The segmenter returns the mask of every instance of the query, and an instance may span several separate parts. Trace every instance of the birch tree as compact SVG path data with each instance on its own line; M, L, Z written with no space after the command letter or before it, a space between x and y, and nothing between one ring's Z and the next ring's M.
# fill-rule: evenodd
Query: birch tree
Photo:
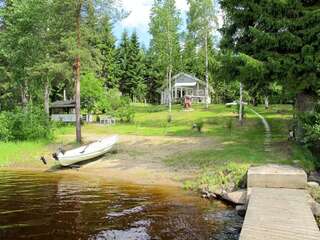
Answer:
M164 1L155 0L152 8L150 28L150 32L152 37L151 42L151 50L154 54L158 56L158 62L167 79L169 95L169 111L171 114L172 96L172 75L174 71L178 68L180 52L179 39L179 27L181 20L179 11L175 8L175 0L162 0Z
M209 88L209 47L210 43L209 42L212 36L212 32L218 28L218 25L215 8L213 0L188 0L188 5L189 3L190 9L188 15L188 30L193 34L197 41L198 45L204 49L205 55L205 81L206 85L205 90L205 99L206 97L205 104L206 108L208 108Z

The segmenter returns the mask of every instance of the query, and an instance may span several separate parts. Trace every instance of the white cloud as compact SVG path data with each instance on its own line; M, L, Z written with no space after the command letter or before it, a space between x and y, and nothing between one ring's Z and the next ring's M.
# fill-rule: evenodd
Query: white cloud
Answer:
M122 1L124 9L130 13L128 17L123 20L121 24L124 27L132 28L147 27L147 26L149 22L150 14L152 3L152 1L144 0L124 0Z

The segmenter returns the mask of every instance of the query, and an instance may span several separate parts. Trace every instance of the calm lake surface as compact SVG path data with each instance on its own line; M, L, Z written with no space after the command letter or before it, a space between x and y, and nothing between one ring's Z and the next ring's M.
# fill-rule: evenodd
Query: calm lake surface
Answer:
M218 202L210 202L176 188L165 188L125 184L121 183L109 183L103 180L91 179L56 173L48 173L0 171L0 239L83 239L140 240L158 239L171 240L175 239L188 240L212 239L223 240L233 240L238 238L242 220L232 209Z

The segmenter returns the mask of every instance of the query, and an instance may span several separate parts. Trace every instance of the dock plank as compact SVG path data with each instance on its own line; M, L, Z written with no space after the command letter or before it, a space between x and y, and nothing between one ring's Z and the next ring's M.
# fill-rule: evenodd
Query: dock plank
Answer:
M314 217L307 202L307 192L304 190L277 188L253 188L251 194L248 207L243 226L240 236L240 240L320 240L320 232Z

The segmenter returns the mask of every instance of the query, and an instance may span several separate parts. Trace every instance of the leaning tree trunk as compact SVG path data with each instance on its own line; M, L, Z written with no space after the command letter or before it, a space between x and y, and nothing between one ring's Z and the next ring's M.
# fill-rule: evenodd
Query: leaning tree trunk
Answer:
M265 109L269 109L269 97L267 96L264 97Z
M45 111L49 116L49 106L50 98L49 100L50 94L50 84L48 78L45 84L44 91L44 107Z
M76 114L76 139L78 143L81 143L81 125L80 106L80 56L79 53L75 59L74 67L75 73L75 96L76 106L75 110ZM76 23L77 43L77 48L80 49L81 45L80 23L80 19L82 4L82 0L80 0L77 7L76 14Z
M297 123L294 130L295 130L295 137L298 142L302 142L305 133L303 123L300 119L300 115L303 114L312 112L315 110L316 102L316 94L308 92L303 92L299 93L296 95L295 106L295 113L296 123Z

